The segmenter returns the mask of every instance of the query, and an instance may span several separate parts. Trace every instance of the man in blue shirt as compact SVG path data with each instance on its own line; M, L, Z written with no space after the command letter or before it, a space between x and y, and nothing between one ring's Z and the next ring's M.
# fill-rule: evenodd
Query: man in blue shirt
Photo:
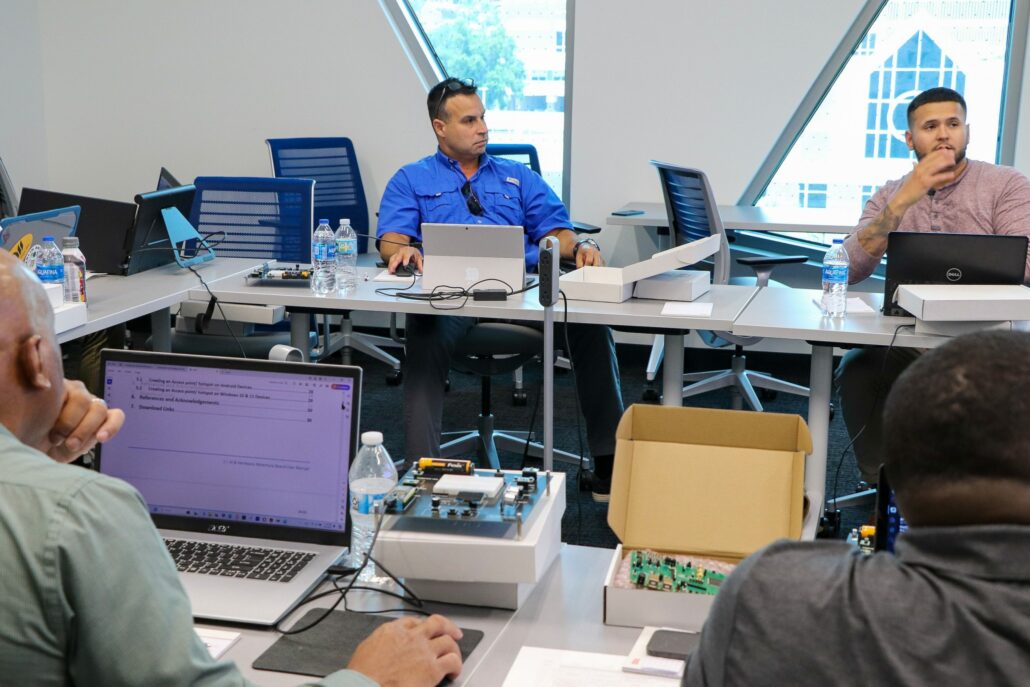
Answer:
M604 264L599 247L592 239L576 237L565 207L542 178L523 164L486 155L488 132L483 104L472 81L449 78L430 89L426 104L439 147L435 154L399 169L389 182L381 199L377 235L380 252L392 273L401 265L423 266L420 248L422 223L512 225L524 227L527 270L534 271L538 264L538 242L548 235L558 238L562 258L582 266ZM405 421L408 456L415 458L439 455L444 390L450 359L457 343L475 322L473 318L412 315L406 316ZM589 477L595 500L607 502L614 444L614 431L623 411L614 343L608 327L570 324L566 328L576 375L577 391L586 420L589 448L594 460L596 474ZM559 327L558 341L565 340Z

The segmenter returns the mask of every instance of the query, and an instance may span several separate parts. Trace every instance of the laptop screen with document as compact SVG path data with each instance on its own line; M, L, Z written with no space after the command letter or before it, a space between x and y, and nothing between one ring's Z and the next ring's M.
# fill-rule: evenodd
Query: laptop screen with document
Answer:
M99 457L100 472L125 480L141 492L156 525L160 528L328 544L348 542L348 470L356 448L360 395L360 368L124 351L104 351L104 397L110 406L123 409L127 419L119 435L102 447Z

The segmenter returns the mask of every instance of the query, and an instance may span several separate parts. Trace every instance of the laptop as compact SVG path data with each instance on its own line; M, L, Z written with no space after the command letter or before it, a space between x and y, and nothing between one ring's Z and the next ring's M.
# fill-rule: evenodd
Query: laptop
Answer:
M24 260L33 245L40 244L45 236L53 236L57 245L61 247L61 239L75 235L80 210L77 205L33 214L0 219L0 246L9 251L20 260Z
M525 281L525 238L523 228L519 226L490 225L442 224L425 223L421 226L424 259L421 286L423 291L432 291L437 288L474 289L504 289L515 291L523 289Z
M1018 285L1023 283L1027 256L1028 240L1026 236L979 234L896 232L888 234L887 257L883 313L890 316L906 316L910 315L895 303L896 291L901 284L937 284Z
M125 411L126 423L116 438L103 445L98 454L99 472L128 482L142 494L154 523L174 557L196 618L272 626L298 604L323 578L327 569L342 557L349 542L348 473L358 440L361 368L120 350L102 351L103 393L109 405Z
M28 214L76 205L80 207L79 225L76 234L80 240L80 248L86 257L87 267L90 271L118 275L123 274L127 257L127 238L134 221L136 210L136 204L28 188L24 188L22 193L19 211L24 214Z

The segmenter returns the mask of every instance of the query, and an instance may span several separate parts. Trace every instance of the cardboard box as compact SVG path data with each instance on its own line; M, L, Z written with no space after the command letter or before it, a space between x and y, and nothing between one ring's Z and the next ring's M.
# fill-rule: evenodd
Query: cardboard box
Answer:
M633 294L634 298L653 299L667 301L692 301L711 290L711 272L699 270L675 270L650 277L636 282Z
M622 302L632 297L634 284L640 280L697 263L717 252L720 246L721 236L715 235L657 253L649 259L621 268L588 266L563 275L559 279L561 288L569 299L608 302Z
M462 533L462 523L456 521L453 533L430 532L395 528L393 516L385 523L375 545L374 555L390 571L405 579L405 583L424 599L454 603L515 609L521 605L557 556L561 546L561 521L565 508L565 473L551 472L550 496L542 498L532 510L523 528L523 538L482 536Z
M1022 285L993 285L921 284L921 285L901 285L898 290L898 304L918 319L930 321L975 321L1030 320L1030 289Z
M661 625L696 631L702 627L715 596L613 587L612 583L624 555L637 548L737 562L776 539L801 537L804 503L804 462L813 445L807 426L800 416L744 411L632 405L619 423L608 523L622 543L616 550L604 586L604 623L634 627Z

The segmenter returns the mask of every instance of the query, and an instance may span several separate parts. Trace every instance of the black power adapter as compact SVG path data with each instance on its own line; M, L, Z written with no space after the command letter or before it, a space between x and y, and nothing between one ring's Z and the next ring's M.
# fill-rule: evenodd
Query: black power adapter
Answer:
M477 289L472 291L473 301L505 301L509 295L508 291L501 289Z

